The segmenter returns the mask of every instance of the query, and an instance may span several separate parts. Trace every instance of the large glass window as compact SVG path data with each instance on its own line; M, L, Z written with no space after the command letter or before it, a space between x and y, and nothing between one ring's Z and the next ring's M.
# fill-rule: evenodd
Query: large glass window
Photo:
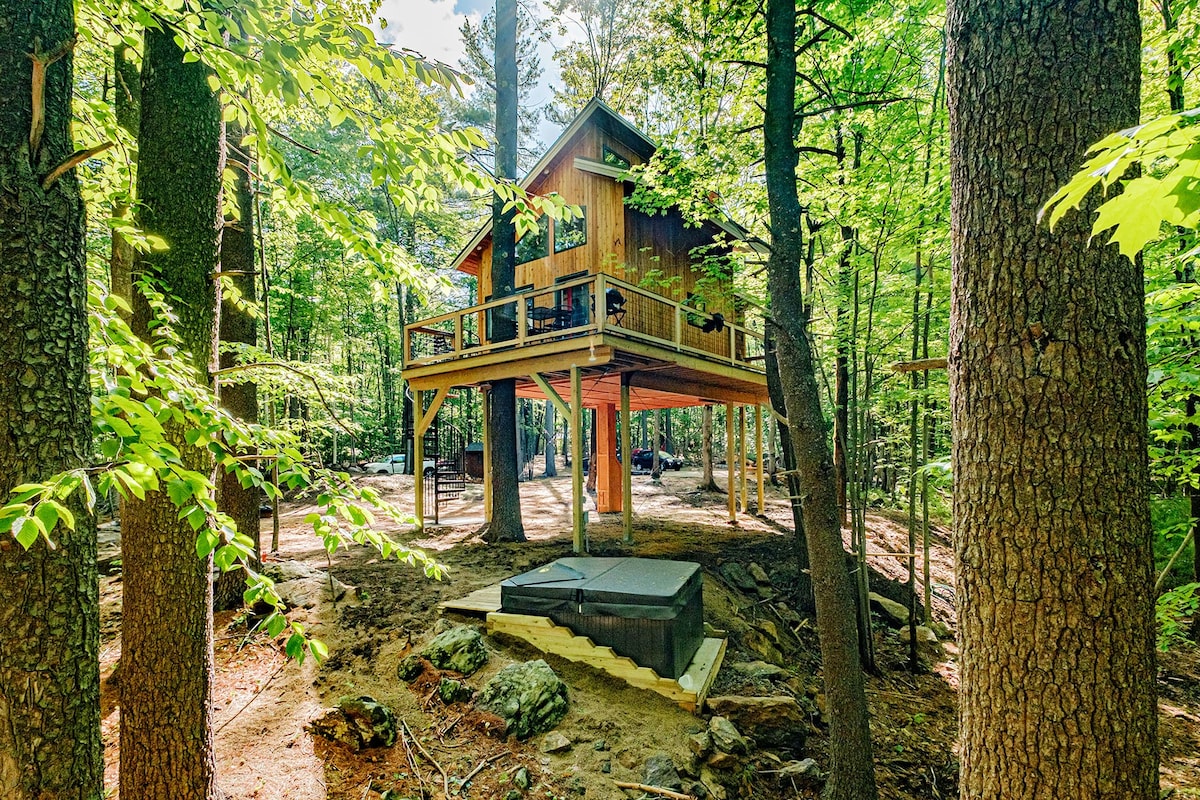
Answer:
M515 264L521 264L548 256L549 250L549 217L543 216L538 222L538 227L536 231L528 232L517 241L515 251Z
M580 206L581 215L568 220L559 220L555 221L554 244L554 252L559 253L586 244L587 239L586 228L586 206Z
M629 169L631 165L629 160L606 145L602 149L602 160L605 164L623 169Z

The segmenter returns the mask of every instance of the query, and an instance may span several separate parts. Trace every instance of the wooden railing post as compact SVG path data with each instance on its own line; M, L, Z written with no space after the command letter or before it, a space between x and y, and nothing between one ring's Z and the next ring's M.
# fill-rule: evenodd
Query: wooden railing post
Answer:
M607 299L607 285L605 273L599 272L593 283L594 298L593 306L596 310L597 322L597 332L602 334L605 329L608 314Z

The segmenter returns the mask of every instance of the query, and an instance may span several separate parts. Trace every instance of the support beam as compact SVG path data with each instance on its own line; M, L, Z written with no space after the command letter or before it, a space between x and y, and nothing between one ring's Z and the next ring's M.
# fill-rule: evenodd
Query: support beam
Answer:
M596 504L598 513L620 512L622 497L621 469L617 459L617 445L616 406L607 403L596 406L596 469L597 487Z
M490 455L491 450L490 433L488 423L490 403L491 403L490 393L489 389L482 389L482 418L481 422L483 445L483 487L485 524L490 526L492 519L493 500L491 462Z
M747 457L746 444L747 423L746 418L746 406L742 404L739 408L738 434L739 442L739 458L738 467L741 510L743 514L748 513L748 486L746 470Z
M435 390L434 395L429 407L424 413L420 415L416 423L415 431L415 435L419 436L424 434L432 424L439 409L448 395L449 387L439 387Z
M731 525L737 525L737 490L734 471L735 465L734 414L734 404L726 404L726 430L727 496L729 519Z
M423 532L425 515L424 502L424 430L421 429L420 420L424 419L424 398L425 392L421 390L414 390L414 415L417 420L414 431L414 462L412 466L414 471L414 501L416 524L417 532Z
M535 372L530 375L531 380L536 384L543 393L553 404L556 410L565 418L570 418L570 410L567 404L561 397L551 384L540 374Z
M755 404L755 439L756 463L757 498L757 512L759 516L764 516L765 510L763 432L763 425L762 404Z
M621 391L620 420L621 475L623 542L633 544L631 487L632 467L631 444L631 432L630 393L628 383L622 379Z
M582 436L582 396L581 373L579 366L572 366L570 370L571 382L570 428L572 455L572 508L573 552L582 554L585 550L584 511L583 507L584 499L583 455L584 451Z

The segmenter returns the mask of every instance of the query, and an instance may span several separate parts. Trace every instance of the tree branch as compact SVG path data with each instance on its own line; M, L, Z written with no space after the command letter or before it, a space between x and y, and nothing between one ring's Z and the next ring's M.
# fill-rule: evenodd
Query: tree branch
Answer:
M796 114L796 118L805 118L817 116L838 111L868 107L879 107L889 105L893 103L911 100L913 98L907 97L896 97L892 98L883 98L859 101L834 105L811 111L807 111Z
M835 158L839 155L837 151L827 148L812 146L801 146L796 148L796 153L806 153L823 155L827 155Z
M84 161L112 147L114 142L107 142L97 146L77 151L51 170L49 174L42 180L41 185L43 191L47 191L67 172Z
M215 370L210 373L215 379L225 375L253 370L261 367L281 369L297 375L307 380L313 385L321 404L335 424L339 427L350 437L352 441L357 442L357 435L347 427L334 410L326 398L316 377L283 362L254 362Z
M27 54L32 61L31 91L32 95L32 111L29 141L30 149L30 164L35 162L44 132L45 118L45 76L47 67L62 58L74 48L78 37L72 37L50 53L39 53L40 39L34 38L34 52Z

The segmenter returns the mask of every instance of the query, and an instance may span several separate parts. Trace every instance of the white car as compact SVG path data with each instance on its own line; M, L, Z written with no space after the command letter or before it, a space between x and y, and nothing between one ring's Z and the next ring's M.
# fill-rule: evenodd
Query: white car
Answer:
M365 472L376 474L401 474L405 472L405 466L406 458L404 454L394 454L380 460L367 463L364 467ZM426 458L424 462L424 475L429 476L435 472L436 464L435 460Z

